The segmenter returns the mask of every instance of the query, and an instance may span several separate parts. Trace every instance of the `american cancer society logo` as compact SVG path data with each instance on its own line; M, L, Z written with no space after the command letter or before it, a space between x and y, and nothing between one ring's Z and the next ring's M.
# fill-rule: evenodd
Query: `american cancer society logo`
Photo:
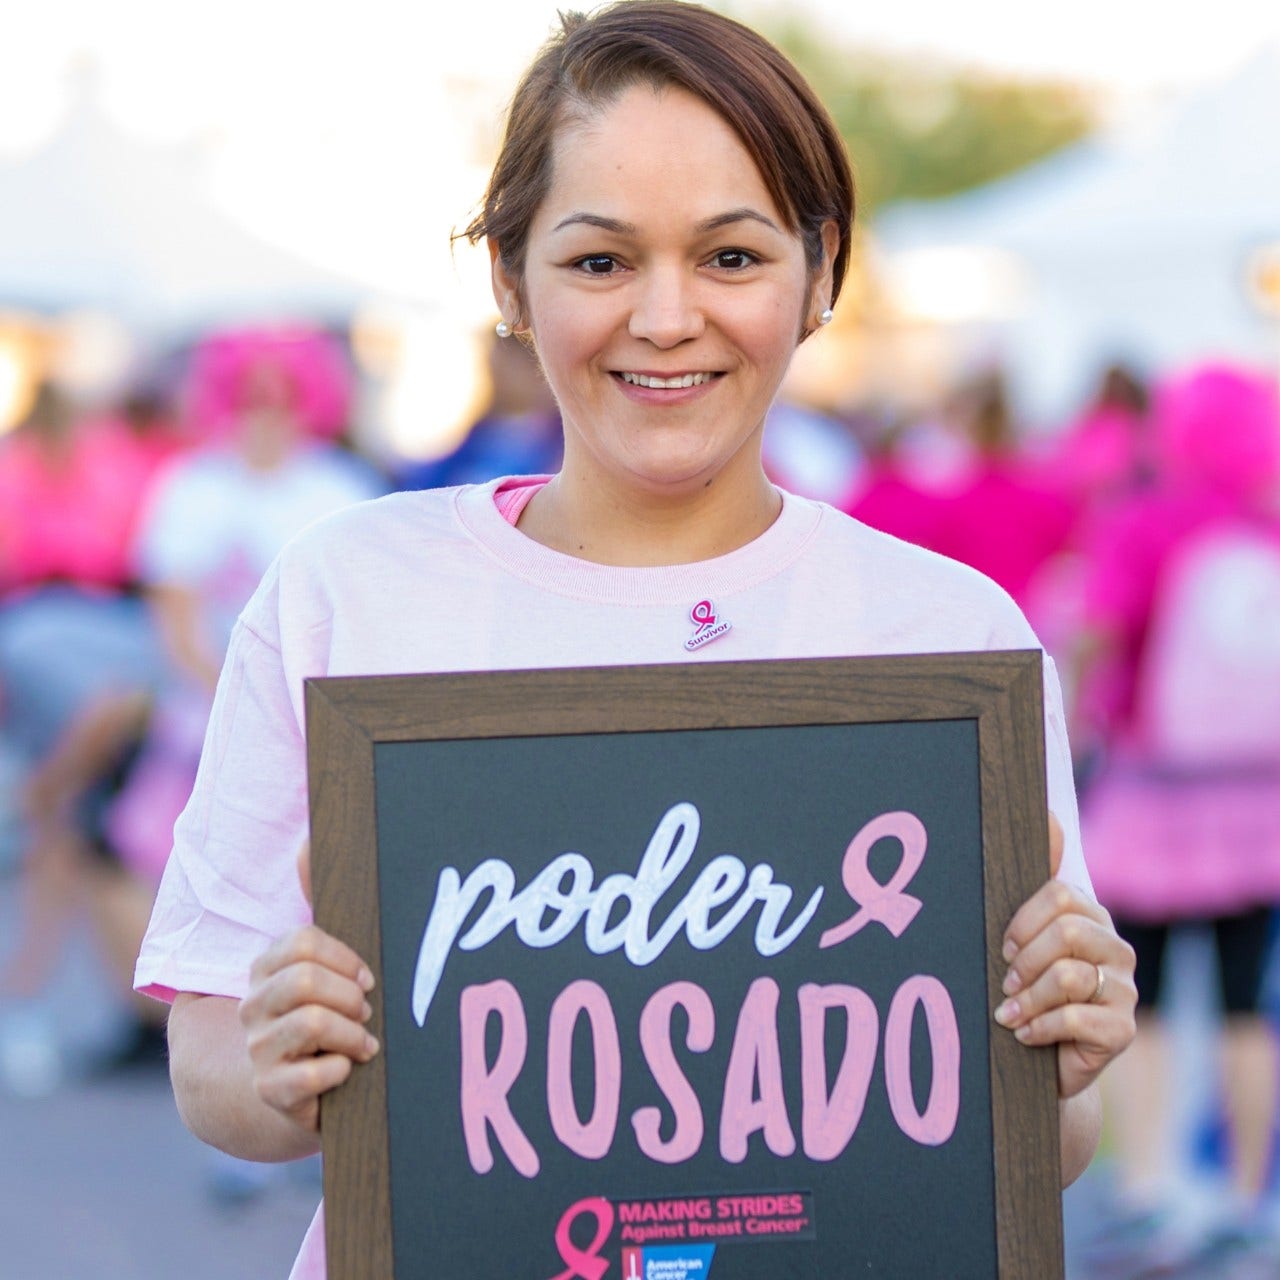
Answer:
M622 1251L622 1280L705 1280L709 1275L716 1246L712 1244L682 1244L638 1247L624 1247Z

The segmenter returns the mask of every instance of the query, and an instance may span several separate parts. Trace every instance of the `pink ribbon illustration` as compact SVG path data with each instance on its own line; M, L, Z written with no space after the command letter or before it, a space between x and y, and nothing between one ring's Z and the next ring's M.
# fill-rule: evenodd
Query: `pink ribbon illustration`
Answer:
M717 620L713 604L710 600L702 600L693 607L690 614L691 620L698 626L698 633L715 624Z
M860 909L845 922L824 932L819 941L820 948L827 948L843 942L873 921L882 924L895 938L900 937L922 907L921 900L903 891L912 880L922 864L927 845L927 833L921 821L912 813L897 811L879 816L866 824L848 845L842 865L842 879L847 892ZM874 877L868 865L869 854L876 841L885 837L897 839L902 847L902 859L890 880L883 884Z
M555 1232L555 1242L562 1261L569 1267L551 1280L601 1280L609 1268L609 1262L598 1255L612 1231L614 1223L614 1209L609 1201L601 1197L583 1199L571 1206L562 1216ZM571 1240L570 1230L578 1218L587 1214L593 1216L597 1225L596 1234L586 1250L579 1249Z

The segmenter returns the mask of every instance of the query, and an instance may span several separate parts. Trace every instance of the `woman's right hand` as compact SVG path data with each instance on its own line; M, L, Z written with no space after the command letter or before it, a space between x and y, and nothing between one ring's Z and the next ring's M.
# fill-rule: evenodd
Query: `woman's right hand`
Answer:
M367 997L375 982L367 965L349 946L311 924L279 939L252 965L249 993L240 1004L239 1014L246 1036L256 1092L261 1099L302 1130L319 1133L319 1096L346 1081L355 1063L367 1063L379 1050L378 1042L364 1026L372 1012ZM310 890L306 849L298 860L304 889Z

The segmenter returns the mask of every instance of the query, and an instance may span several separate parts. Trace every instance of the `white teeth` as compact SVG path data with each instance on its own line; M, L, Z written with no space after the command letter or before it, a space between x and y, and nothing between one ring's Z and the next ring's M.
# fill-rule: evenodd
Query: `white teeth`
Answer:
M669 389L685 388L709 382L713 376L710 372L691 373L671 378L653 377L638 373L624 372L620 375L625 382L648 388Z

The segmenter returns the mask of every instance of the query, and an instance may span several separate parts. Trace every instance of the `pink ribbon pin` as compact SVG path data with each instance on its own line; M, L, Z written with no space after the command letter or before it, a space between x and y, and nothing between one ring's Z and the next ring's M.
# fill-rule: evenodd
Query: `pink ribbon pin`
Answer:
M923 906L921 900L903 891L912 880L922 864L927 846L927 834L924 826L916 816L903 810L884 814L867 823L848 845L842 865L842 879L847 892L860 909L845 922L824 932L818 942L821 949L841 943L874 921L883 925L896 938L901 936ZM876 841L886 836L898 840L902 848L901 860L893 876L883 884L874 877L868 865L869 854Z
M609 1268L609 1262L597 1256L611 1233L614 1223L614 1210L612 1204L602 1196L580 1200L563 1213L555 1232L555 1242L562 1261L567 1264L568 1269L551 1280L601 1280ZM586 1250L579 1249L572 1241L570 1233L573 1224L581 1217L588 1214L594 1217L597 1225L596 1234Z
M693 607L690 614L691 620L697 625L698 633L716 624L717 620L713 604L710 600L702 600Z

